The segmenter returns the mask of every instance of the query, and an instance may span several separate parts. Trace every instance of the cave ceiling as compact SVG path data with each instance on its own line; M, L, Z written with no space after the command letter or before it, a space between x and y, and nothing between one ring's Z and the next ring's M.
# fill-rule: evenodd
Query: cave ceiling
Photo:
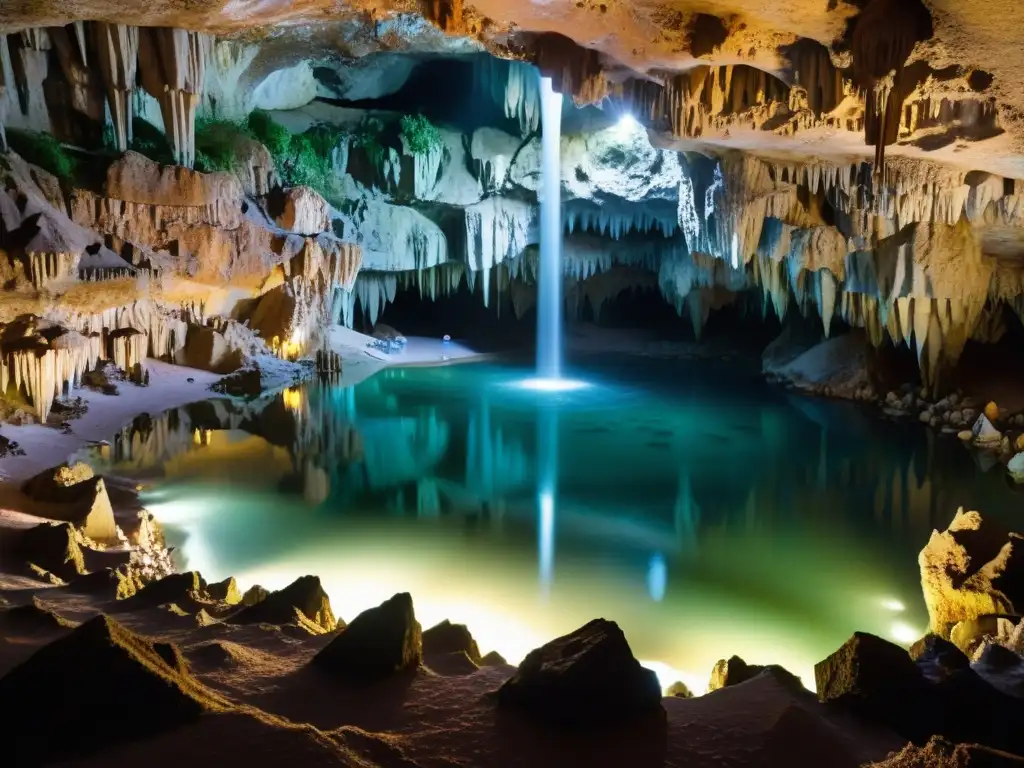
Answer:
M411 53L461 53L485 47L501 55L532 58L544 69L580 70L580 57L587 58L584 77L567 75L562 87L583 102L593 101L609 92L605 83L595 87L594 74L611 85L648 80L663 84L701 67L733 67L732 77L749 77L748 67L796 86L807 80L807 49L820 43L817 59L824 55L842 72L835 96L812 116L787 121L767 102L756 114L721 116L687 131L669 120L649 121L665 145L680 149L731 148L777 156L837 159L872 155L863 131L865 95L843 100L843 82L851 78L850 31L865 6L882 6L883 20L919 3L900 0L751 0L658 2L650 0L553 0L544 3L521 0L431 0L427 3L398 0L230 0L117 0L6 0L0 8L0 28L9 31L89 19L144 26L171 26L264 42L263 67L288 66L294 58L353 58L384 50ZM886 153L921 158L1012 177L1024 176L1024 49L1016 39L1024 19L1024 7L1014 0L922 0L930 15L930 37L916 42L907 61L908 76L899 138ZM585 50L542 56L551 33L567 38ZM638 111L665 118L666 106L638 104Z

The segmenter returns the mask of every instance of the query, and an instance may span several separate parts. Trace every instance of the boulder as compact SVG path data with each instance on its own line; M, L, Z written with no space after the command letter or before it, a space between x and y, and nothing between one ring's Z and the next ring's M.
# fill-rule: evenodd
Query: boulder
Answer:
M298 234L310 236L331 230L330 211L328 204L321 195L310 187L301 186L290 188L284 193L283 210L276 218L277 223L281 228Z
M934 681L942 679L957 671L969 668L970 660L957 646L937 635L930 633L914 643L909 650L909 656L928 679Z
M423 652L421 628L415 617L412 599L408 593L399 593L378 606L361 613L336 637L315 656L312 663L335 679L351 682L364 683L376 682L402 671L415 670L421 661Z
M89 753L118 742L143 739L195 720L205 711L225 706L190 676L176 648L164 643L159 651L154 643L132 632L102 614L47 645L0 679L0 703L5 715L0 721L0 738L5 744L5 759L12 765L34 765Z
M243 350L231 344L224 334L216 329L206 326L190 325L187 331L185 345L175 353L175 362L180 365L221 374L231 373L239 369L246 361Z
M207 585L206 590L207 594L215 600L231 605L242 603L243 597L233 576L222 581Z
M822 702L848 709L867 720L888 726L904 737L922 743L932 734L939 715L925 678L906 650L877 636L857 632L840 648L814 667L817 695Z
M727 660L723 659L718 661L713 668L707 690L710 692L741 683L766 672L774 674L782 681L795 690L803 690L803 685L797 677L780 666L776 665L749 665L741 658L734 655Z
M966 512L961 508L944 532L934 531L918 558L925 601L929 614L931 631L947 638L953 626L961 621L1002 614L1018 614L1024 606L1024 543L1019 535L1008 531L991 520L984 520L977 511Z
M666 696L670 697L685 698L692 698L693 696L692 692L686 684L680 681L676 681L670 685L666 691Z
M320 632L329 632L334 630L337 624L331 608L329 599L322 587L318 577L308 575L299 578L284 589L268 593L265 598L245 607L227 619L228 623L239 624L266 623L278 626L293 623L308 624L311 630L314 626Z
M105 600L123 600L135 594L144 584L134 569L128 568L104 568L75 578L59 589L74 594L93 595Z
M82 550L73 527L67 523L54 524L44 523L23 531L13 539L14 557L27 564L42 569L65 581L69 581L85 573L86 569Z
M48 508L44 513L46 517L71 523L90 539L103 544L119 544L113 510L104 481L101 477L94 476L92 469L83 462L72 465L64 464L44 471L31 478L22 485L22 492L35 501L58 506Z
M503 666L509 664L501 654L496 651L490 651L481 658L479 662L479 666Z
M133 610L173 603L190 605L193 601L204 601L210 599L205 591L206 583L198 572L193 571L169 575L148 584L120 603L119 608L123 610Z
M550 724L580 728L603 728L642 718L664 719L660 684L654 672L645 668L635 659L622 631L614 622L597 619L530 652L512 677L502 685L497 694L499 707L520 710L536 719Z
M253 585L242 595L241 604L247 607L255 605L266 599L271 594L268 590L259 585Z
M849 333L822 341L789 361L765 371L771 377L797 389L813 393L823 393L829 396L854 399L865 390L874 391L871 372L870 346L862 332L856 330Z
M477 643L466 626L462 624L452 624L449 620L445 620L424 631L422 637L423 655L427 657L438 655L464 652L475 664L480 665L482 658Z

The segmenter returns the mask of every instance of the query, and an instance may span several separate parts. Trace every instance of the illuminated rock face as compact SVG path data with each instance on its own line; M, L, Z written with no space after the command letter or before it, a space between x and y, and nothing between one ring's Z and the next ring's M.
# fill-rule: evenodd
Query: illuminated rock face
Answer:
M123 151L134 145L136 125L164 134L173 164L162 166L130 150L108 166L104 180L70 184L13 158L0 208L5 247L15 258L0 264L0 278L32 290L30 299L4 309L3 323L26 313L44 319L42 329L4 342L0 373L45 415L53 398L102 357L132 369L153 354L222 370L261 350L289 358L314 352L328 323L354 324L357 305L371 324L402 288L436 299L468 285L486 305L523 314L535 304L539 160L537 67L578 104L603 108L575 114L561 146L568 311L594 314L627 290L657 291L700 332L712 311L759 292L762 311L816 317L826 338L844 324L862 329L868 346L901 345L913 350L926 387L942 390L968 341L997 342L1011 313L1024 315L1024 220L1011 147L1023 134L1016 118L1024 60L1017 47L979 36L980 23L995 11L963 8L955 26L917 3L842 5L826 10L808 0L777 2L769 19L749 0L731 0L698 10L684 3L670 15L613 2L594 7L550 2L543 11L517 0L432 4L422 15L380 6L371 20L358 4L266 4L241 16L220 0L58 4L45 1L0 8L0 121L11 132L42 130L71 145ZM395 96L426 66L415 54L463 54L468 78L449 87L471 91L474 115L490 114L483 125L435 126L438 137L422 147L400 127L399 114L375 113L385 130L367 142L368 111L332 106L313 98L370 99ZM296 133L311 123L338 127L316 192L256 139L238 134L230 172L191 171L197 159L196 121L219 117L241 122L256 108L270 110ZM278 187L288 183L282 209L270 211ZM486 57L483 47L518 60Z

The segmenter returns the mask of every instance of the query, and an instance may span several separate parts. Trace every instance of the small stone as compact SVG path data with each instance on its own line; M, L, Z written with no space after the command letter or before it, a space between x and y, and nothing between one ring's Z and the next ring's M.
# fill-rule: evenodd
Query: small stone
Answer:
M1019 484L1024 484L1024 450L1014 456L1010 461L1007 466L1008 471L1012 479Z
M963 425L963 415L962 411L958 410L954 410L949 413L948 423L958 426Z
M886 403L893 405L899 402L899 397L895 391L889 391L886 396Z
M919 420L923 423L930 423L933 417L932 411L928 410L923 410L919 416Z
M670 697L687 698L692 698L693 694L692 693L686 684L680 681L676 681L670 685L666 691L666 696Z
M972 429L974 444L984 447L995 447L999 446L1002 440L1002 435L992 424L990 420L983 414L979 416Z
M186 380L187 383L191 383L190 384L195 382L195 379L192 377L188 377Z
M1015 426L1024 427L1024 414L1017 414L1013 419L1013 423Z
M973 423L978 415L976 410L968 407L964 407L962 411L964 423Z
M1017 451L1020 451L1024 452L1024 432L1023 434L1018 435L1015 441L1014 445Z

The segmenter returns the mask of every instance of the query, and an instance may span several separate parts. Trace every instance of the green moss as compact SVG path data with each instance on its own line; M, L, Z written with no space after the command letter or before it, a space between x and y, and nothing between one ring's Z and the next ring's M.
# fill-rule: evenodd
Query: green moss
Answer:
M267 111L261 110L254 110L248 117L246 121L246 127L249 133L266 147L276 161L285 157L289 151L292 137L285 127L275 122Z
M401 130L401 137L409 151L415 155L427 154L442 145L442 139L439 131L426 117L421 114L415 115L406 115L402 117L400 122Z
M378 168L382 165L384 157L384 145L382 139L384 127L382 122L378 118L367 117L360 124L354 137L353 145L365 152L373 167Z
M238 165L237 158L240 139L252 138L245 124L228 120L208 117L201 117L196 120L195 131L196 169L204 172L231 171Z
M149 122L136 116L132 122L132 130L133 134L130 148L156 162L166 165L174 163L173 151L165 134Z
M50 134L26 131L11 128L7 130L8 146L26 161L43 169L65 182L73 182L76 164L74 157Z

